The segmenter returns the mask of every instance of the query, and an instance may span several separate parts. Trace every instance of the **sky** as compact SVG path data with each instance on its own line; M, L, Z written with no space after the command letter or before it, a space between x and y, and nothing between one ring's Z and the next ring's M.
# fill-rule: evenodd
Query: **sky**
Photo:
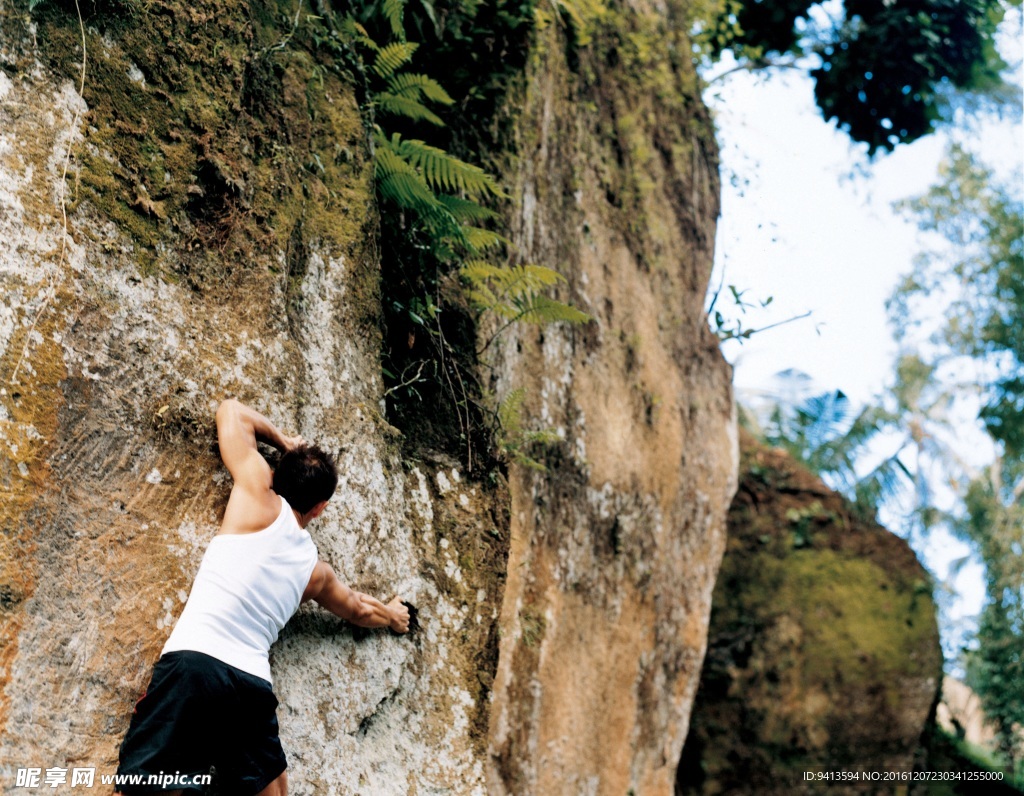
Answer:
M916 226L893 210L891 203L923 193L937 178L937 168L949 138L933 134L868 163L864 151L822 119L813 102L813 82L806 73L788 69L768 76L739 70L709 84L704 97L715 116L722 159L722 204L711 293L721 287L715 308L751 329L783 324L752 335L748 341L725 341L722 350L735 369L737 400L750 402L778 387L774 375L792 368L810 375L815 392L841 389L856 403L868 403L892 381L897 347L886 321L885 302L922 246ZM973 139L986 163L1009 176L1008 169L1020 173L1024 145L1020 125L987 123ZM983 569L972 564L955 579L958 594L948 615L952 621L978 613L983 599ZM940 532L933 532L918 553L939 579L946 577L950 562L969 553L965 545ZM752 307L739 311L727 286L734 285ZM1019 52L1021 37L1019 25L1011 31L1010 46ZM964 419L964 438L970 439L971 420ZM785 322L809 312L810 317Z

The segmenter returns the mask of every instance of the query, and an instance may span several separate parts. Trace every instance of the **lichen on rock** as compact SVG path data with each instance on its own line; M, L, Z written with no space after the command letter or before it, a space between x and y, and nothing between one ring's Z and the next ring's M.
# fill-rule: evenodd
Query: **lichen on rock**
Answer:
M530 65L514 104L516 139L506 174L515 198L510 224L517 258L556 269L567 279L558 297L590 314L592 322L580 327L515 328L495 344L491 363L498 395L525 388L527 415L556 439L539 452L547 471L511 468L512 534L491 738L490 788L493 793L670 793L704 649L711 591L724 545L724 512L734 488L736 454L729 371L706 324L703 309L718 210L717 151L690 60L672 56L687 49L683 4L598 4L585 36L566 42L566 29L554 23L538 32Z

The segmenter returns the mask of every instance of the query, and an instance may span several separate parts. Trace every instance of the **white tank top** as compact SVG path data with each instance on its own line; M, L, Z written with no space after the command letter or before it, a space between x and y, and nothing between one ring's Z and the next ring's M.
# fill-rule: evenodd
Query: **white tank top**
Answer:
M269 650L283 627L297 609L318 559L318 551L309 533L299 526L288 503L282 498L281 511L274 523L262 531L239 534L219 534L212 539L203 558L184 609L161 653L182 650L202 652L270 682Z

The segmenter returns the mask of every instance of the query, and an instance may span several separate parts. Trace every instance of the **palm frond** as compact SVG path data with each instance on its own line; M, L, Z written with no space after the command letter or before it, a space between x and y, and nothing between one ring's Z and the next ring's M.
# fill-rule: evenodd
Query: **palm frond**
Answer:
M891 412L881 407L875 406L867 406L855 417L845 435L853 447L860 447L867 443L870 439L883 430L891 427L896 423L897 417Z
M864 507L869 507L874 511L885 501L899 496L909 484L913 484L913 478L898 456L894 455L884 460L869 473L855 482L853 490L856 503Z
M818 449L827 441L841 435L850 410L849 400L841 390L837 390L808 398L797 410L797 421L803 431L807 446L812 449Z

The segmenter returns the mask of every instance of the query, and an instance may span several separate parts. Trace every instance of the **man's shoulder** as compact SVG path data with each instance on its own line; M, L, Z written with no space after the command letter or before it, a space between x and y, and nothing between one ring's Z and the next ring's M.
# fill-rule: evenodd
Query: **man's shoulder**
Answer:
M251 533L260 531L272 526L283 513L290 510L286 501L271 490L256 490L237 483L233 487L226 506L219 533L224 534Z

